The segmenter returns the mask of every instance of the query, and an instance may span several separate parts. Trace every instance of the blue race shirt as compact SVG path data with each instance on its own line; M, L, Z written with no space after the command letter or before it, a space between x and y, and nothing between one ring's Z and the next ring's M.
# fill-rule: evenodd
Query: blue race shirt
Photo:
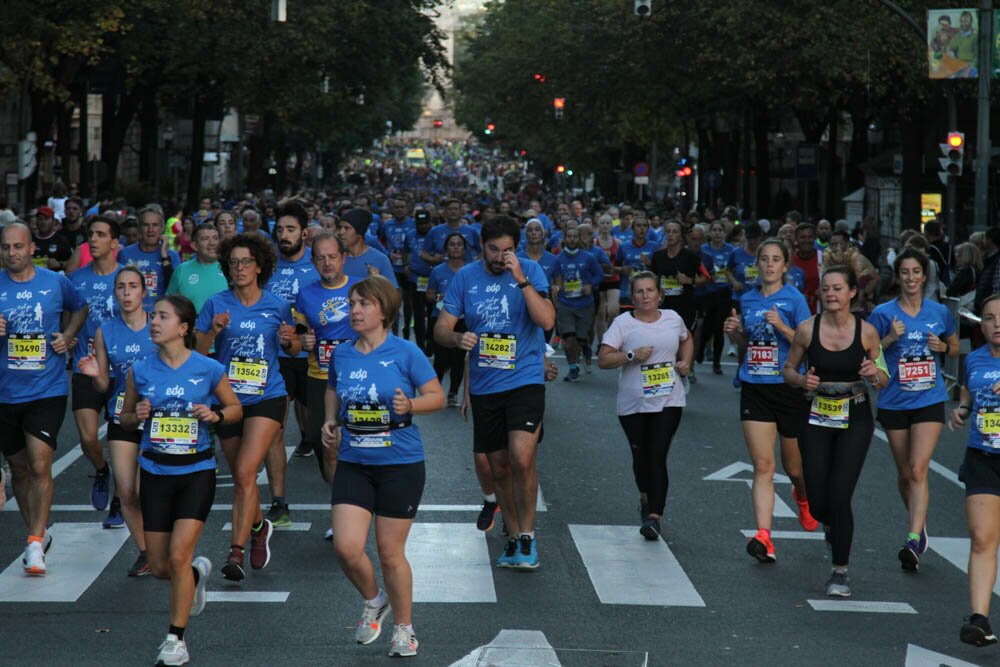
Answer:
M662 224L660 228L655 228L650 226L647 236L647 242L652 243L657 250L662 246L665 239L665 231Z
M454 233L460 233L466 239L467 245L465 259L468 263L481 254L481 246L479 234L467 224L463 224L456 229L451 227L445 222L432 227L428 234L428 240L425 247L433 254L445 255L445 244L448 236Z
M992 357L988 344L984 345L968 354L965 361L965 380L964 385L973 399L971 411L967 420L970 424L968 446L977 449L995 454L1000 452L1000 395L993 392L993 387L1000 379L1000 359Z
M471 393L478 395L508 391L527 385L544 383L543 361L545 349L544 332L530 317L521 290L509 272L494 276L480 260L462 268L452 279L445 296L443 310L460 319L464 318L468 329L479 337L479 341L469 355L469 385ZM536 263L529 260L521 260L521 266L527 279L539 293L546 293L549 289L549 283L542 268Z
M578 249L572 256L565 248L556 258L556 262L553 272L553 277L559 277L563 278L562 289L558 292L557 299L560 304L576 309L593 305L595 292L603 279L603 271L597 261L591 253ZM584 285L590 285L592 289L589 294L583 294Z
M430 250L426 242L429 235L420 236L418 232L414 229L407 234L406 243L406 248L409 253L409 257L408 262L410 270L410 281L419 285L419 277L429 277L432 267L420 255L425 249ZM424 281L424 289L420 291L426 291L426 281Z
M132 366L133 382L139 398L149 400L151 407L150 417L144 421L140 446L140 452L154 452L164 455L182 455L211 450L214 443L207 424L191 416L192 406L196 404L211 406L218 403L213 392L224 375L223 365L192 350L189 358L176 370L163 362L157 353L139 360ZM215 469L217 464L214 456L204 460L184 465L170 465L155 462L140 454L138 463L142 469L154 474L165 475L180 475Z
M327 287L319 280L305 285L298 293L295 304L296 311L306 319L316 338L316 344L312 352L308 353L309 361L308 376L318 379L327 379L330 365L333 359L333 351L342 343L355 340L357 335L350 325L350 316L349 293L351 286L358 282L357 278L348 277L342 286L333 288Z
M118 310L114 295L114 283L117 272L122 268L119 264L109 275L99 275L93 271L94 264L89 265L69 275L70 281L86 302L88 306L87 318L77 335L77 344L74 349L72 366L73 372L77 372L79 361L93 351L93 340L100 325L116 316Z
M147 312L151 312L155 301L166 292L167 286L159 248L151 252L143 252L139 244L134 244L126 247L120 251L118 258L119 264L136 266L144 275L146 284L146 296L144 300L144 308ZM171 265L176 270L180 263L180 257L177 252L171 249L167 251Z
M230 312L230 323L214 340L215 358L222 363L234 391L243 405L252 405L264 400L287 396L286 387L279 369L277 352L280 348L278 330L282 324L293 324L290 304L268 291L264 291L260 299L250 307L244 306L230 289L210 297L199 314L195 329L203 333L211 331L213 318L216 314Z
M458 272L451 269L447 261L434 267L430 275L428 283L428 291L433 290L436 294L437 299L432 317L436 318L439 314L443 307L443 300L451 281Z
M119 315L99 325L109 363L109 371L113 385L113 390L106 407L106 418L118 425L124 397L128 372L137 361L158 354L158 349L151 339L148 316L145 326L136 331L132 330Z
M591 254L592 254L602 268L603 272L603 265L611 265L612 262L605 251L595 243L595 244L586 250Z
M956 332L955 322L945 305L924 299L920 311L916 317L910 317L900 306L897 298L876 307L867 319L883 338L891 330L893 317L903 322L906 330L899 340L883 349L884 359L889 371L890 380L887 386L878 392L878 407L893 410L906 410L924 407L948 400L941 367L942 355L930 351L927 346L928 334L932 333L942 339Z
M709 242L702 245L700 256L702 263L712 280L705 287L708 294L731 290L731 284L725 272L729 265L730 257L736 249L733 245L726 243L720 248L714 248Z
M15 282L6 271L0 271L0 313L7 322L7 335L0 337L0 404L16 404L52 397L66 396L69 390L66 372L67 364L66 354L56 354L52 348L52 336L61 331L61 317L63 313L74 313L86 306L86 302L66 276L41 267L35 267L35 276L26 282Z
M388 251L391 262L396 273L402 274L405 266L404 253L408 234L415 233L416 229L413 218L408 217L401 221L395 218L391 218L382 224L381 235L385 240L385 245Z
M388 429L380 428L386 425L412 419L412 414L401 417L395 413L392 402L398 387L409 399L417 396L417 388L436 378L433 367L415 343L389 334L384 343L367 354L360 353L352 343L338 346L334 354L334 371L328 382L336 391L340 401L339 421L343 424L338 460L367 465L387 465L417 463L424 460L423 444L418 427L414 424L402 428Z
M619 265L629 267L635 272L649 269L649 265L644 262L644 259L649 260L656 249L652 244L647 241L640 246L636 246L633 240L630 239L619 247L617 257ZM627 298L629 294L629 287L630 275L624 274L621 276L620 289L620 298Z
M780 384L784 382L781 372L787 358L791 343L783 335L775 331L773 326L766 321L766 313L776 307L783 322L794 330L804 321L811 317L807 302L800 292L793 287L785 285L767 298L756 288L743 293L740 299L740 309L748 345L745 357L739 368L738 376L741 381L756 384Z
M369 277L368 266L371 265L378 270L379 274L388 279L395 287L399 287L395 272L388 256L370 247L358 257L345 255L343 274L360 279Z
M544 271L549 282L551 285L557 259L556 255L548 251L543 249L540 258L536 261ZM521 249L516 254L519 260L525 260L534 261L527 254L526 250Z
M611 235L622 245L631 241L633 237L633 233L631 227L625 228L620 225L618 226L614 226L611 231Z
M279 254L278 263L274 273L264 288L294 306L296 297L301 287L312 282L318 281L320 277L312 261L312 250L306 247L303 256L295 261L290 261ZM287 358L289 355L279 348L279 357ZM308 353L301 350L297 358L306 358Z
M794 265L790 265L786 273L786 283L795 287L800 293L803 292L805 285L805 274L802 268Z
M755 256L747 251L744 247L741 246L736 248L729 258L728 268L737 280L744 285L744 292L754 288L759 288L761 283Z

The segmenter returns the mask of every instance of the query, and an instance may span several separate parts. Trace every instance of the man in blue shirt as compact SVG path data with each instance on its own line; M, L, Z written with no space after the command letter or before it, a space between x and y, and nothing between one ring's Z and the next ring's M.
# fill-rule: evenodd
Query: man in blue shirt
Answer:
M414 219L408 215L409 207L406 201L402 199L395 199L391 206L392 216L382 223L380 232L391 261L397 282L401 286L406 285L406 265L407 261L406 242L409 235L415 233L416 225ZM410 323L414 313L410 300L403 298L403 339L409 339ZM393 324L393 334L397 335L399 331L399 322L398 318Z
M495 483L495 487L511 537L496 564L501 567L532 569L539 567L534 525L538 486L535 458L539 432L544 414L544 331L555 326L555 311L547 296L549 283L538 263L518 259L515 250L521 232L516 220L500 215L482 226L483 258L464 267L451 279L434 332L436 342L445 347L459 347L469 353L469 389L474 421L474 452L487 455ZM467 331L459 334L454 329L460 318L465 318Z
M169 242L164 233L164 215L161 207L152 203L140 210L138 217L140 237L138 243L128 246L121 251L118 258L119 264L136 266L144 275L147 289L143 308L150 313L154 303L166 290L172 276L173 270L179 266L180 258L177 252L169 248Z
M603 271L597 261L591 253L581 250L579 240L579 230L573 226L565 232L565 245L557 257L553 271L554 281L553 291L557 293L557 321L559 334L563 341L570 370L564 380L570 382L579 382L580 376L578 362L582 346L587 346L594 315L594 291L603 279Z

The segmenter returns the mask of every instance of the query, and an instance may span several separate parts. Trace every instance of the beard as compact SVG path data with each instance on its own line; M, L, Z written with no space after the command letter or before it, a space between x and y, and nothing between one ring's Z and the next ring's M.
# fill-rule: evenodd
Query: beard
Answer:
M297 244L293 244L287 241L280 242L279 245L282 255L288 257L297 254L302 248L304 244L304 240L300 238Z

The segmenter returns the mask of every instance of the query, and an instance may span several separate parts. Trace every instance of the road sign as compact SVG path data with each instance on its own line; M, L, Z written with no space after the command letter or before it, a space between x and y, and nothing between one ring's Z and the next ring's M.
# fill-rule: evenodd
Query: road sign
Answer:
M650 173L650 167L648 163L644 162L637 162L633 167L632 172L634 177L648 177Z
M634 183L637 185L649 185L649 176L634 176Z
M801 180L816 180L818 177L819 165L819 146L815 144L809 144L801 143L796 148L796 179Z

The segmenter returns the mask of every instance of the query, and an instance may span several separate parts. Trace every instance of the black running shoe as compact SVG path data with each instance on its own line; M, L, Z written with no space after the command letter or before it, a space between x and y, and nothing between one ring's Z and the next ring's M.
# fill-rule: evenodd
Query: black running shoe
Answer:
M960 632L960 640L965 643L980 647L997 643L997 637L993 632L987 618L980 614L972 614L970 617L966 618Z
M494 526L494 516L499 510L498 503L484 500L483 505L476 522L476 525L479 530L486 532L490 531Z
M237 582L241 582L245 579L244 558L244 551L237 548L232 548L228 557L221 569L224 578L230 581Z
M659 539L661 532L659 520L653 517L647 516L644 520L639 530L640 534L647 540L652 541Z

